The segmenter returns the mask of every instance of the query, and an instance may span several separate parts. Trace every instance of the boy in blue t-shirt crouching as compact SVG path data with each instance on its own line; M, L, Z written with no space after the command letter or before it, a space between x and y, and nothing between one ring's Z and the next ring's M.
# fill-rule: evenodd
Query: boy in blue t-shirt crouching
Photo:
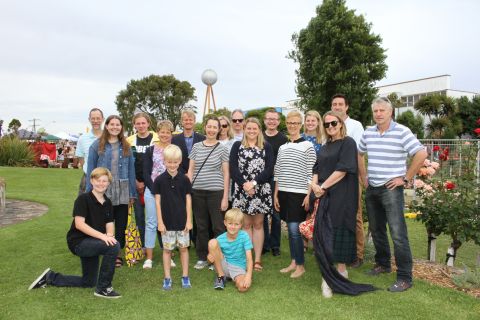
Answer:
M217 274L214 285L214 289L224 289L226 277L233 279L239 292L246 292L251 285L252 279L253 262L251 250L253 246L249 236L244 230L241 230L243 222L243 214L240 209L234 208L227 211L225 215L224 222L227 231L219 236L215 239L210 240L208 245L209 253L207 257L209 261L214 264Z

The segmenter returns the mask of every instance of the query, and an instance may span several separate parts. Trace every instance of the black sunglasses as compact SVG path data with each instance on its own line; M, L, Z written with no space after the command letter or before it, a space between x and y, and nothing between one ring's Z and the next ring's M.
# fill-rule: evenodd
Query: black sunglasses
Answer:
M222 124L221 127L223 128L227 128L228 126L228 124Z
M336 127L338 123L338 121L332 121L330 122L326 122L323 124L324 128L329 128L331 124L332 127Z
M244 119L232 119L232 122L237 123L242 123Z

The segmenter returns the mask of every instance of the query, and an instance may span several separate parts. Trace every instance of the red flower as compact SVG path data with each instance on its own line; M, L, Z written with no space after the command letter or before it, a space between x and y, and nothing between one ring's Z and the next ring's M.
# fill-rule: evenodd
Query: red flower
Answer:
M476 121L476 124L479 125L480 125L480 119L479 117Z
M449 154L449 148L447 147L445 147L443 151L443 154L446 156L450 155Z
M444 153L443 153L439 155L439 159L442 161L447 161L448 159L448 155L447 155Z
M440 151L440 147L437 145L436 144L433 148L433 151L435 151L433 152Z
M480 135L480 128L476 128L474 131L479 137Z
M450 181L446 181L444 185L447 190L451 190L455 188L456 187L454 183Z

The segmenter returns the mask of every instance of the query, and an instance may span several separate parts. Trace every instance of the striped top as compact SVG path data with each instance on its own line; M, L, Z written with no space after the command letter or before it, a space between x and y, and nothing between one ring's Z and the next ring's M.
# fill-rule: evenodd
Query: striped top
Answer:
M226 145L220 143L211 154L210 153L215 146L205 146L203 142L198 142L193 145L189 158L195 161L195 166L192 179L195 180L192 186L193 189L215 191L219 191L224 189L224 178L222 168L222 163L228 163L229 159L229 151ZM198 171L209 154L210 154L199 174Z
M424 147L412 133L410 129L402 125L397 123L392 120L388 129L381 135L376 125L368 128L364 132L358 146L358 150L360 154L368 153L368 180L370 185L375 187L382 186L390 180L396 177L401 177L405 175L407 170L406 163L407 155L412 156Z
M278 185L278 190L287 192L308 194L308 184L312 179L312 171L317 158L313 144L302 137L294 142L288 142L280 146L274 172L274 178Z

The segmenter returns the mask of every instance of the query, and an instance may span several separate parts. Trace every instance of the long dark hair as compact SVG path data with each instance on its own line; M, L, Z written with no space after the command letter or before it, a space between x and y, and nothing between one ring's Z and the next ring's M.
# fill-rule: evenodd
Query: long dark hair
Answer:
M107 142L108 144L108 139L110 135L107 129L107 126L112 119L116 119L119 120L122 127L119 134L118 135L119 142L121 143L123 150L123 156L129 156L130 154L130 145L126 139L124 135L124 127L122 119L119 116L115 115L110 115L106 120L102 134L99 139L99 143L98 152L100 153L104 153L105 151L105 146Z

